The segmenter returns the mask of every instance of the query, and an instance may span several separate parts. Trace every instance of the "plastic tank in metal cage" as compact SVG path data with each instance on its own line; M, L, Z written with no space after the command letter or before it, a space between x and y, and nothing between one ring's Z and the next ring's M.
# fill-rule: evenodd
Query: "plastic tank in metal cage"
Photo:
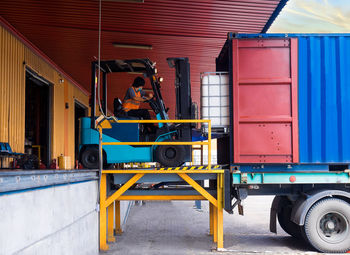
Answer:
M227 132L230 124L229 97L229 78L227 72L207 72L201 74L201 119L211 119L212 128L213 130L223 132ZM207 123L202 123L202 131L207 132Z

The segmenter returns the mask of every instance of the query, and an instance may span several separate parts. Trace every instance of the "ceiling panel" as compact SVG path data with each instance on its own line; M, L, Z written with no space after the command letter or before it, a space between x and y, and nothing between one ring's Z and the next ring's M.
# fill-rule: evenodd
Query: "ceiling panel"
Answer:
M101 55L103 59L149 58L157 63L160 75L165 77L163 92L167 105L174 109L174 71L167 67L166 57L189 57L191 65L191 77L193 100L199 102L200 80L200 72L215 71L215 59L224 43L227 32L258 33L262 30L280 2L279 0L247 0L243 1L227 0L145 0L145 3L125 3L109 1L102 1L102 26ZM54 1L34 0L0 0L0 15L5 19L79 83L88 90L90 89L90 63L98 56L98 10L99 2L95 0L60 0ZM125 91L135 76L127 75L116 75L110 80L113 86L109 91L109 99L117 96L122 98ZM143 44L152 45L152 50L117 48L113 46L113 42L129 44Z

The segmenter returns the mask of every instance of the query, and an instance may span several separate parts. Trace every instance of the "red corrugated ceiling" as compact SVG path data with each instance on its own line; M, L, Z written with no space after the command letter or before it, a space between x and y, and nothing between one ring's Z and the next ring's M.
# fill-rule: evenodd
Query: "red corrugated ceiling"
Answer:
M173 80L174 72L167 66L166 57L189 57L191 65L191 75L193 100L199 102L200 78L200 72L215 71L215 59L224 43L227 32L257 33L261 31L279 3L279 0L200 0L196 1L188 0L147 0L143 3L127 3L115 2L111 1L102 1L102 45L101 54L103 59L149 58L157 62L159 73L166 78L163 87L163 95L168 106L173 109L175 101ZM0 0L0 15L5 19L85 88L90 91L90 63L97 56L98 48L98 8L99 2L95 0L60 0L56 1L38 0ZM109 99L117 96L122 98L126 89L135 76L129 75L116 75L110 81L113 87L109 92ZM114 48L112 42L153 45L153 50Z

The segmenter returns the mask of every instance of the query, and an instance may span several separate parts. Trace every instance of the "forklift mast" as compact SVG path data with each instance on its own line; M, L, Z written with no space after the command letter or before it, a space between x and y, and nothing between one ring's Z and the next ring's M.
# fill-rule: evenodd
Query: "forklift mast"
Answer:
M188 58L167 58L168 64L170 68L175 68L175 84L176 102L176 106L175 119L195 119L194 109L192 105L191 91L190 74L190 64ZM192 124L184 123L179 131L179 140L184 141L192 141ZM186 146L187 155L191 155L191 146Z

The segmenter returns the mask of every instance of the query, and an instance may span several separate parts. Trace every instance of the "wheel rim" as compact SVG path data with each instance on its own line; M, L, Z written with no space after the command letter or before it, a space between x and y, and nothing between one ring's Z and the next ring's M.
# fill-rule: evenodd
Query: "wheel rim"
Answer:
M349 223L346 217L342 214L338 212L332 212L325 214L319 218L318 222L317 231L319 236L325 241L329 243L333 243L333 244L342 242L343 241L348 237L349 229Z
M176 156L176 150L174 148L170 147L168 148L167 148L165 152L165 156L169 159L174 159Z
M87 158L87 162L90 164L95 164L97 160L97 156L93 153L89 153L91 154L88 154Z

